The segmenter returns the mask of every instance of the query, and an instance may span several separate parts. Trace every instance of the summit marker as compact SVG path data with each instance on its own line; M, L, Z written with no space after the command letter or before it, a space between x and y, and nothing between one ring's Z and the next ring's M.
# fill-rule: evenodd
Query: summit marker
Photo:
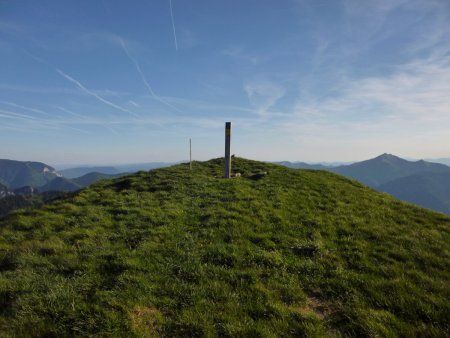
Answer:
M231 122L226 122L225 125L225 158L224 177L226 178L230 178L231 176Z

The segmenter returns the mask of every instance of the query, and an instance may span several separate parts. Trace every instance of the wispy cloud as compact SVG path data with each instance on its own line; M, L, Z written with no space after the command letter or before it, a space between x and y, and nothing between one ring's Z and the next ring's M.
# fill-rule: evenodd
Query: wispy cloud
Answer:
M257 82L249 82L244 85L244 89L247 94L249 101L251 105L256 111L259 115L264 116L270 115L270 110L277 102L281 98L285 95L285 89L279 85L273 82L267 81L259 81Z
M78 81L72 77L68 75L59 69L56 69L57 73L67 80L71 82L77 86L80 89L86 93L97 99L98 101L102 102L107 105L116 109L127 113L134 117L138 116L133 112L114 103L110 101L105 99L93 91L92 91L88 89Z
M57 94L70 95L82 96L89 95L82 91L75 89L63 87L55 87L35 86L8 84L4 83L0 83L0 88L1 90L27 93L49 95ZM131 96L132 94L128 92L122 92L105 89L106 90L90 90L93 92L104 97L116 97Z
M136 60L136 59L132 57L124 42L122 38L119 37L119 40L124 51L128 57L132 62L134 65L144 84L147 88L152 97L156 100L177 111L177 112L181 112L180 110L159 96L155 94L155 93L150 85L141 69L139 64Z
M173 31L174 39L175 49L178 50L177 36L176 33L174 17L173 13L172 0L169 0L170 9L171 19Z
M11 106L17 108L30 111L36 113L43 115L50 116L52 115L48 113L39 109L34 108L21 105L17 104L13 102L6 101L0 100L0 103Z
M139 108L141 106L135 102L136 101L130 100L128 102L135 107Z
M2 83L4 84L0 84L0 89L10 91L30 93L39 94L68 94L73 95L82 94L77 90L68 88L52 87L38 87L22 85L14 85L8 84Z
M235 60L240 61L248 62L254 65L258 64L261 60L261 56L258 56L254 53L249 52L247 49L240 45L233 45L226 48L221 51L221 54L229 57Z
M92 135L92 132L89 131L84 129L77 128L70 126L66 126L64 127L84 134Z
M116 135L120 135L120 133L119 133L114 129L108 125L107 124L103 124L102 126L109 131Z
M403 133L419 135L426 130L432 130L436 133L445 130L450 123L450 115L448 111L450 104L450 81L450 57L445 55L425 59L419 59L396 67L391 75L367 77L357 80L346 80L342 82L340 91L335 95L324 98L319 95L297 100L292 116L280 121L280 125L296 134L303 133L307 130L320 135L327 134L339 135L348 139L359 135L369 139L368 134L381 135L390 135L386 139L394 140L400 138Z
M87 118L87 116L82 115L78 113L76 113L70 110L60 106L56 105L52 106L57 109L64 112L81 119L84 120L88 119Z
M133 117L137 117L137 114L108 100L104 98L94 91L87 88L79 81L75 79L56 67L46 60L31 53L24 49L24 52L38 62L43 64L53 69L62 77L72 83L76 85L80 90L86 94L95 98L99 101L107 105L123 112L127 113Z
M38 120L34 117L29 115L16 113L14 112L2 110L0 109L1 116L7 118L11 119L30 120Z

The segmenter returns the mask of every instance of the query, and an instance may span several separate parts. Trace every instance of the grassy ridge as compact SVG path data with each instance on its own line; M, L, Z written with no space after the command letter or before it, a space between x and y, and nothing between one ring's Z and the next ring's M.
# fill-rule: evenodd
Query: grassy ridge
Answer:
M241 159L233 159L234 171L242 173L242 177L229 180L221 179L223 160L218 159L195 164L192 173L185 164L108 181L102 181L69 197L33 210L18 212L0 221L0 331L7 335L86 335L194 337L213 336L255 337L292 336L396 336L448 336L450 332L448 317L450 310L450 217L406 204L347 179L327 172L297 170ZM268 175L258 180L249 179L249 174L267 170Z

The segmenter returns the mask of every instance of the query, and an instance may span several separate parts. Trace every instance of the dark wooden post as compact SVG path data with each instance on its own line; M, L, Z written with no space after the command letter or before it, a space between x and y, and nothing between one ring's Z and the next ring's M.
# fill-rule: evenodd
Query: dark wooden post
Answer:
M231 174L231 126L231 122L226 122L225 125L225 160L224 177L226 178L230 178Z

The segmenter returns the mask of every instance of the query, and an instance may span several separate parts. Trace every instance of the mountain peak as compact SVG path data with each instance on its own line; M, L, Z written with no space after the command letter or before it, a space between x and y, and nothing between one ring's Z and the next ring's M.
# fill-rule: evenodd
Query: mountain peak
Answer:
M383 159L387 160L396 159L401 159L401 158L396 156L392 154L386 153L384 153L375 158L373 159Z
M359 181L372 187L378 186L394 179L419 173L424 171L439 172L449 172L450 169L444 165L437 164L421 161L414 162L406 160L391 154L385 153L374 158L346 166L337 167L331 171L350 177L351 177Z

